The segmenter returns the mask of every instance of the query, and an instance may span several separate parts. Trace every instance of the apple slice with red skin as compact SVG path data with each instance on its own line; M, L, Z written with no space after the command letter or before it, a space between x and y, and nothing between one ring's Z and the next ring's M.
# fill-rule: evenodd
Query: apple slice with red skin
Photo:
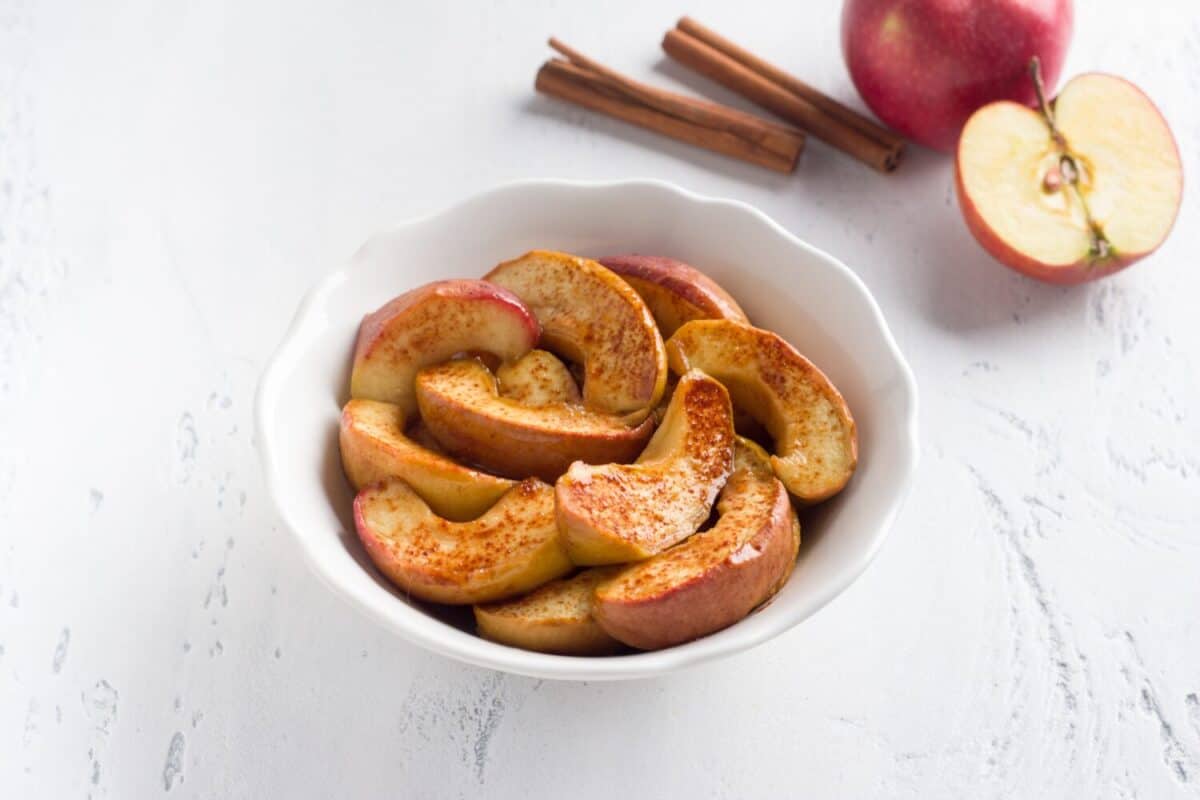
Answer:
M532 251L516 259L502 263L486 275L484 279L513 291L533 312L542 326L542 347L583 365L584 377L582 388L584 402L588 407L603 412L628 416L637 423L651 411L663 393L667 371L662 339L650 311L635 291L621 278L595 261L555 251Z
M718 520L712 528L702 531L661 553L624 570L596 587L592 611L601 628L614 638L636 648L650 650L677 645L715 632L736 623L780 589L792 571L799 545L800 527L784 487L774 475L767 454L755 443L739 438L735 447L735 467L717 499Z
M698 368L722 383L728 390L737 409L754 417L768 432L775 445L771 461L777 476L797 499L808 504L826 499L844 488L857 466L857 434L854 420L842 396L828 378L792 346L775 333L729 320L696 320L681 327L666 344L672 369L678 374Z
M565 554L555 520L553 488L532 478L516 485L478 519L457 523L437 516L402 479L390 478L361 490L354 502L355 528L373 563L400 589L420 599L447 604L468 604L490 602L522 594L570 572L573 567Z
M404 414L397 405L367 400L350 400L343 409L340 422L339 441L343 467L350 482L356 490L389 477L401 477L439 516L458 521L474 519L483 513L514 485L513 481L497 477L463 466L414 440L406 432Z
M515 295L499 286L484 281L463 279L434 282L402 294L363 319L358 335L351 378L351 396L356 399L369 399L398 405L407 417L416 412L414 378L421 367L446 361L453 355L469 351L482 351L496 355L502 361L516 360L536 345L541 332L536 317Z
M683 376L676 386L662 423L636 463L593 466L576 462L556 484L558 518L571 559L581 565L609 564L644 559L693 534L707 520L715 497L732 469L734 432L729 394L719 382L696 370Z
M1179 211L1182 193L1182 167L1176 143L1161 113L1139 89L1121 78L1095 73L1077 76L1066 84L1052 104L1044 102L1036 65L1030 65L1043 102L1038 111L1007 101L981 107L966 123L956 154L956 186L962 213L973 236L995 258L1015 270L1047 282L1070 285L1096 279L1125 268L1157 249L1168 236Z
M601 258L599 263L621 276L643 299L653 315L664 338L669 337L684 323L697 319L731 319L747 322L746 315L734 298L706 274L684 262L664 257L631 254Z
M417 397L423 422L449 454L498 474L519 479L534 476L553 482L575 461L597 464L634 460L654 431L654 420L650 416L634 427L626 423L625 418L594 411L570 402L553 402L531 407L500 395L496 378L476 359L459 359L422 370L417 377Z

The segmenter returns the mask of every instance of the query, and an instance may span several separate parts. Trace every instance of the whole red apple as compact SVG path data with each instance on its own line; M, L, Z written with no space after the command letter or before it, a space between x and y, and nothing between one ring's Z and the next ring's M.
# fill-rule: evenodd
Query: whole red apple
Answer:
M1056 86L1073 28L1072 0L845 0L842 19L842 48L853 82L866 104L886 123L909 139L942 151L953 150L962 127L975 110L988 103L1005 99L1032 106L1036 101L1027 70L1031 57L1039 56L1048 90Z

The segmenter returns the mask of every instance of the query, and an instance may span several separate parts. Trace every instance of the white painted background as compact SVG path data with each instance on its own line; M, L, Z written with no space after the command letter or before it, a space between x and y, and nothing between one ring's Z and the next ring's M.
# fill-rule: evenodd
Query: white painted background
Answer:
M1112 280L1079 289L1053 289L1010 274L979 251L957 216L948 159L917 151L897 175L884 178L813 143L794 177L775 176L535 97L531 83L551 32L612 65L663 84L704 85L663 62L656 43L678 14L689 12L841 97L854 98L839 55L836 2L641 3L618 12L567 2L477 4L132 1L102 3L0 0L0 797L368 797L773 797L1194 797L1200 795L1200 235L1195 181L1200 178L1200 19L1193 3L1082 1L1068 72L1102 68L1134 79L1164 108L1178 138L1191 182L1177 229L1158 255ZM303 292L376 229L509 179L533 176L665 178L697 191L746 200L853 267L874 291L922 385L923 462L913 496L878 561L846 594L801 627L756 651L671 678L620 685L553 684L468 668L407 646L342 605L310 575L265 498L252 438L251 405L257 379Z

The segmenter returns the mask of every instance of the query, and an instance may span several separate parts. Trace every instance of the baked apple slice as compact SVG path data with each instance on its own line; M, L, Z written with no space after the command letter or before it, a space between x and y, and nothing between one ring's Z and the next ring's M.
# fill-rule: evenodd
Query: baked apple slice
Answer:
M418 418L406 430L406 435L411 441L424 448L436 454L443 456L447 455L445 451L422 420Z
M439 363L458 353L480 351L493 354L503 361L515 360L533 348L541 334L537 320L528 308L510 292L497 285L478 280L448 280L431 283L401 295L363 319L358 335L351 378L351 396L356 399L369 399L397 404L409 417L417 410L413 383L417 371L423 366Z
M532 478L516 485L480 518L466 522L453 522L440 517L401 479L390 478L361 490L354 502L355 526L371 560L390 581L406 592L423 600L451 604L484 603L518 595L570 572L573 567L565 554L555 521L553 488Z
M651 313L636 292L618 276L596 262L560 252L532 251L514 260L502 263L485 276L486 280L510 290L530 308L542 326L542 343L545 347L583 365L585 377L582 388L584 402L590 408L608 413L634 415L639 422L656 403L664 389L667 368L662 340Z
M533 350L516 361L503 364L495 371L500 395L526 406L537 407L558 403L581 403L581 395L575 380L567 366L553 354L544 350Z
M500 395L495 376L476 359L460 359L422 370L417 377L417 396L422 420L449 454L501 475L516 478L534 476L553 482L575 461L598 464L635 459L653 432L654 421L649 417L633 428L623 418L590 410L572 403L560 402L531 407Z
M474 613L479 634L489 640L533 651L571 655L606 655L621 649L623 645L602 630L592 615L593 592L597 584L615 576L623 567L602 567L585 570L572 577L547 583L525 596L513 600L474 606Z
M698 319L731 319L748 323L747 316L733 297L707 275L686 263L665 257L637 255L624 255L599 259L599 263L621 276L639 294L650 310L658 325L662 336L668 337L686 322Z
M347 477L356 490L389 477L401 477L439 516L460 521L476 518L494 504L502 495L513 487L515 482L465 467L406 436L406 418L398 405L367 400L350 400L344 408L341 417L339 441L343 465Z
M712 633L736 623L777 591L789 577L799 547L799 524L783 484L774 475L766 451L740 436L735 447L735 466L717 501L718 522L712 527L651 558L624 569L611 579L597 585L592 612L602 629L621 642L640 649L656 649L677 645Z
M618 563L648 558L693 534L709 516L713 501L732 469L734 436L729 395L721 384L697 371L684 375L677 384L662 423L636 463L593 466L581 462L573 464L556 485L558 518L569 554L575 563L585 565Z
M774 470L789 492L804 503L824 500L841 490L849 480L857 464L856 426L844 399L824 374L777 334L729 320L704 320L687 323L672 336L667 346L672 369L681 374L698 368L727 386L735 405L760 421L774 440L775 453L771 460Z

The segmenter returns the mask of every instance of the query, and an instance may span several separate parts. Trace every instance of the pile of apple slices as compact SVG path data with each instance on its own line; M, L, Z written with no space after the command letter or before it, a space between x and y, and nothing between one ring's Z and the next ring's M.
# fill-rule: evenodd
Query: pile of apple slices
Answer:
M820 370L776 334L753 327L736 301L710 278L684 263L645 255L591 260L559 252L534 251L496 267L481 280L439 281L405 293L363 319L355 351L350 395L341 417L340 446L346 476L357 491L353 519L369 558L388 579L412 597L440 604L473 604L479 633L491 640L536 651L588 655L673 646L733 625L777 592L792 572L801 536L794 505L822 501L843 489L857 465L855 424L841 395ZM733 420L751 420L761 443L740 435Z

